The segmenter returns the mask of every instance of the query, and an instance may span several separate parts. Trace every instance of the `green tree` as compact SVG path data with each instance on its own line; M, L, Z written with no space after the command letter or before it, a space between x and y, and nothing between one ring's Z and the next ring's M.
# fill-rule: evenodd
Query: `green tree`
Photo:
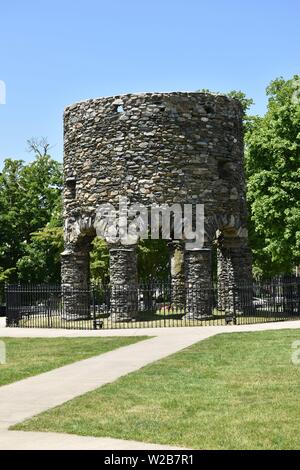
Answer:
M280 78L273 81L267 89L268 101L268 108L265 116L254 118L246 134L246 168L248 183L248 200L250 205L252 226L250 232L251 242L254 255L254 267L256 275L270 276L275 274L291 272L294 267L300 262L300 93L299 76L295 76L289 80Z
M146 281L158 279L165 280L169 274L169 251L167 245L164 240L141 240L138 246L137 257L138 255L138 276L141 281ZM97 237L92 241L91 262L91 278L96 281L107 282L109 279L109 253L107 245L103 239Z
M97 236L92 243L92 250L90 255L90 259L91 279L95 281L99 281L103 283L108 282L109 278L109 253L107 244L104 240Z
M14 282L18 280L18 263L23 256L28 256L29 247L31 243L37 244L36 235L31 235L47 226L53 216L59 217L61 201L62 175L61 164L52 159L47 152L49 146L44 141L40 142L31 140L29 144L31 150L35 152L35 160L31 163L26 165L22 160L5 159L4 166L0 178L0 283L6 281Z
M159 279L164 280L169 276L169 250L165 240L155 240L148 239L144 240L141 240L138 246L138 270L139 278L143 281Z
M25 247L25 255L20 258L16 264L16 268L19 281L23 283L48 283L55 284L60 282L61 278L61 260L60 256L63 249L63 228L52 226L49 224L39 231L31 234L31 242Z

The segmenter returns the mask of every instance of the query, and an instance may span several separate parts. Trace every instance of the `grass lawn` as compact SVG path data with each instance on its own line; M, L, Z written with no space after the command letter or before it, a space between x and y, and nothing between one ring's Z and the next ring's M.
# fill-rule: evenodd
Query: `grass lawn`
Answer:
M106 436L165 444L170 444L199 449L300 449L300 367L291 363L292 342L300 338L300 330L281 330L283 331L225 334L213 337L161 361L157 362L118 380L14 427L13 429L62 432L93 436Z
M84 359L107 352L120 347L135 343L147 337L92 337L88 338L52 338L48 339L42 338L0 338L6 344L6 364L0 366L0 386L4 385L35 375Z

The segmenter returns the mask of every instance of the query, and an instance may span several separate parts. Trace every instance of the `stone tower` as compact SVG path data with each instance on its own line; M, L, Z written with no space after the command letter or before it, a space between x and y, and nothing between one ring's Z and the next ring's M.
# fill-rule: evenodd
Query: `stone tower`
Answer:
M69 106L65 111L64 122L65 149L64 164L65 185L64 193L65 250L62 256L62 275L63 285L75 289L89 289L89 259L90 243L96 235L94 225L97 206L108 202L118 207L119 196L126 196L131 203L138 202L148 206L155 204L205 204L205 245L200 249L186 251L181 242L170 241L171 270L174 302L186 302L189 312L196 310L200 316L206 309L205 291L211 285L211 245L217 243L219 300L230 297L237 282L248 282L251 278L251 258L248 246L247 217L243 163L243 142L242 111L239 101L224 96L205 93L174 92L131 94L90 100ZM110 246L111 286L122 286L126 295L112 295L111 304L112 313L117 320L129 318L133 307L132 292L137 286L136 246L123 246L116 244ZM75 294L72 301L68 303L69 314L89 315L89 303L79 305ZM200 303L187 293L184 300L183 286L191 284L198 284ZM131 289L131 301L126 294L126 289Z

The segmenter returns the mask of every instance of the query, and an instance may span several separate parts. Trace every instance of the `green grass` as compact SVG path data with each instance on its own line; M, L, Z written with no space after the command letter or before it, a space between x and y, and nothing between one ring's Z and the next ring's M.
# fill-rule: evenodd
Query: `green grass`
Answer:
M48 339L40 338L0 338L6 345L6 364L0 366L0 386L4 385L35 375L81 360L110 351L117 348L138 342L147 337L113 337L107 338L101 337L91 338L52 338Z
M300 449L300 415L299 404L300 382L300 367L291 363L292 342L300 338L300 332L289 330L269 332L224 334L210 338L170 357L148 366L113 383L78 398L14 427L14 429L33 431L52 431L94 436L105 436L181 446L198 449Z

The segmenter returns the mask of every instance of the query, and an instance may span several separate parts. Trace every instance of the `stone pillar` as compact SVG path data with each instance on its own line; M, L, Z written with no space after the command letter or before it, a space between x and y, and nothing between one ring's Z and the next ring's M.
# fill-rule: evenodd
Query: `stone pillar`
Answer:
M184 310L185 300L185 282L184 259L184 246L182 242L178 241L173 241L169 243L170 254L171 260L171 299L173 308L180 310Z
M212 314L213 304L212 272L212 264L211 249L207 248L195 250L185 252L185 264L186 286L186 313L185 318L190 319L199 319Z
M63 300L63 318L67 320L72 320L87 319L91 317L89 287L89 251L88 247L82 247L79 249L66 249L62 254L62 278Z
M238 239L225 239L222 244L218 249L217 253L218 267L217 271L218 285L218 309L223 313L235 319L235 315L240 315L253 313L252 267L252 259L250 249Z
M110 256L110 278L111 290L110 307L112 320L118 322L131 320L135 317L138 311L138 288L137 265L137 256L136 245L127 247L117 246L111 245L109 250Z

